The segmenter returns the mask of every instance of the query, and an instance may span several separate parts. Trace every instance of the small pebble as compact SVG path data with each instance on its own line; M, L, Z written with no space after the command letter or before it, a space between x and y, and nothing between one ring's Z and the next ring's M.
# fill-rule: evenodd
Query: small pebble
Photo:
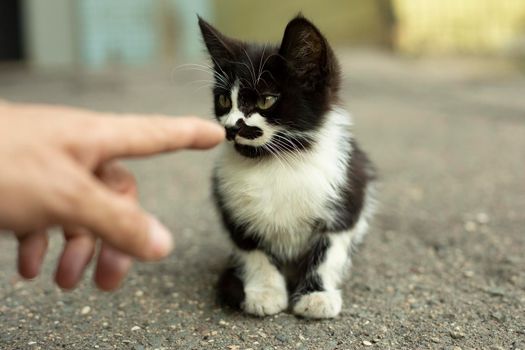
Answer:
M463 273L465 277L469 278L474 276L474 272L470 270L466 270L468 271L464 271L464 273Z
M475 222L471 221L467 221L464 226L465 230L468 232L475 232L477 229L477 224Z
M491 316L495 319L501 322L501 321L505 321L505 317L502 313L498 312L494 312L490 314L492 315Z
M364 342L363 340L363 345L368 346L372 346L372 343L369 341L365 340Z
M289 342L288 341L288 337L282 334L278 334L277 336L276 334L276 339L283 343Z
M30 341L29 343L28 341L28 345L34 345L38 343L34 341Z
M504 289L500 287L492 287L486 290L486 292L490 294L492 296L505 296L506 293Z
M452 331L451 330L450 335L453 339L461 339L465 337L465 334L459 331Z
M489 216L485 213L481 212L477 214L476 218L477 222L483 225L484 225L489 223Z
M133 326L131 329L131 331L137 331L142 329L138 326Z
M135 296L138 297L142 297L144 294L144 292L140 290L138 290L135 292Z
M440 339L435 337L431 337L430 340L435 343L440 343L441 341Z
M89 306L86 306L81 309L81 313L82 315L86 315L90 313L91 309Z

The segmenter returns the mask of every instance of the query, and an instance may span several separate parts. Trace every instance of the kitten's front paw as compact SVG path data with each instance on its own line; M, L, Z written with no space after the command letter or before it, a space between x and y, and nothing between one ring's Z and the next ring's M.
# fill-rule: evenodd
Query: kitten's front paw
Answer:
M294 314L308 318L313 318L317 319L326 318L331 318L335 317L341 312L342 302L341 292L337 289L332 291L325 291L315 292L301 296L293 308Z
M279 288L275 288L267 287L269 288L251 289L245 290L245 300L243 304L243 310L248 313L258 316L264 316L276 314L284 310L288 307L288 296L286 290Z

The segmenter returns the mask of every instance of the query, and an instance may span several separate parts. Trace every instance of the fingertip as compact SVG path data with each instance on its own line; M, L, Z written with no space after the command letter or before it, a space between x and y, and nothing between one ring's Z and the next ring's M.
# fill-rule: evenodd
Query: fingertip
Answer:
M39 264L35 264L34 261L30 260L25 260L19 259L18 266L18 271L21 277L28 280L36 278L40 273L41 266Z
M125 276L131 267L132 263L131 257L103 243L99 256L94 277L94 281L98 288L104 291L111 291L120 287Z
M61 288L65 290L71 290L75 288L81 279L86 268L93 256L95 248L95 239L89 234L85 234L81 235L75 236L68 240L65 246L55 273L55 283Z
M166 257L173 250L174 246L173 236L165 226L161 224L159 220L153 216L149 214L149 236L150 246L147 253L147 260L159 260Z
M191 116L193 117L183 117L174 119L174 127L178 132L180 137L186 137L189 142L182 142L188 145L184 147L199 149L208 149L214 147L225 139L225 132L224 128L214 122L197 117Z
M225 137L226 137L225 130L223 127L215 123L210 124L213 125L212 129L214 129L213 133L213 141L217 144L223 141L224 141Z
M20 240L18 250L18 271L21 276L26 279L31 279L35 278L39 275L45 254L47 247L47 234L44 232L37 232L30 234Z
M214 122L200 119L200 121L207 124L205 124L208 131L209 137L210 140L216 143L219 143L225 139L225 129L221 126L218 124Z

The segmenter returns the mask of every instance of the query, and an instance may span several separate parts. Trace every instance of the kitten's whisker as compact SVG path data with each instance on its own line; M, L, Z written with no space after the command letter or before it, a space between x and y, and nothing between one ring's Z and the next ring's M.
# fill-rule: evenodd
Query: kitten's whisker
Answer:
M281 167L285 168L284 164L281 161L278 155L272 150L271 145L267 144L266 144L261 147L266 150L270 153L270 154L276 158L279 163Z
M251 85L249 81L247 79L243 78L239 78L239 80L240 82L245 81L246 83L246 85L250 86Z
M214 77L217 81L218 82L219 82L225 86L228 86L229 85L229 81L227 81L224 77L219 74L215 74Z
M221 66L218 62L217 60L212 57L212 59L215 65L219 68L222 73L224 78L226 78L226 80L229 80L228 76Z
M291 158L294 160L300 160L297 158L293 156L295 155L292 155L287 145L283 143L279 140L278 139L274 139L273 141L272 139L272 143L275 147L275 148L278 152L283 154L283 158L288 158L286 157L290 155L290 159Z
M222 74L216 70L214 70L214 77L222 82L226 85L229 86L230 84L230 80L228 76L226 74L222 69L220 66L217 66L221 69L222 73Z
M253 81L253 84L255 84L256 78L255 68L253 64L253 62L247 52L245 48L243 46L243 50L252 68L251 73ZM256 91L257 90L255 85L253 85L253 87Z
M208 74L213 74L212 70L211 68L196 64L183 64L172 69L171 73L170 74L170 78L171 82L175 82L176 80L176 75L178 72L187 71L187 72L191 71L202 72Z
M291 163L289 161L285 156L280 153L282 153L279 147L275 147L279 145L270 143L269 142L268 147L272 149L275 155L275 156L279 161L282 166L285 167L285 165L289 167L293 167Z
M215 86L221 87L222 88L227 89L227 87L226 87L221 84L211 80L195 80L186 83L185 86L190 86L195 84L206 83L208 83L204 85L212 88Z
M206 68L211 69L211 66L202 64L192 63L185 63L187 64L182 64L175 67L175 70L184 69L190 67L195 67Z
M265 43L263 48L259 64L258 75L256 83L257 86L259 82L262 75L262 63L265 52L267 45L267 43Z
M285 141L292 147L292 151L293 150L297 149L297 145L295 144L294 143L295 140L293 141L281 134L277 133L274 136L281 140ZM300 146L304 148L304 145L297 140Z
M275 77L273 75L270 71L266 70L264 70L261 74L261 76L265 73L269 74L271 78L275 81L276 81Z
M283 152L285 152L298 161L303 160L305 159L305 155L300 151L302 150L297 149L297 145L292 142L292 141L281 135L277 133L273 135L277 138L274 141L282 147ZM305 146L303 145L298 141L300 143L301 147L305 148Z
M251 76L251 71L249 66L246 63L242 62L238 62L238 64L242 65L247 68L248 74L249 72ZM247 82L247 86L252 86L250 87L254 88L253 81L251 84L247 79L243 79Z
M177 67L172 70L172 76L176 74L177 72L182 71L198 71L206 73L213 74L213 70L214 71L211 67L207 67L202 65L194 64L185 64L187 65L182 65Z
M269 86L268 82L263 78L261 76L259 80L261 80L268 86Z
M208 88L210 89L213 87L209 85L202 85L204 86L199 86L192 90L192 93L196 93L204 88Z
M291 162L300 162L300 159L294 156L294 154L290 152L285 148L284 147L282 143L278 142L273 143L275 151L279 154L280 154L280 158L290 167L294 167Z

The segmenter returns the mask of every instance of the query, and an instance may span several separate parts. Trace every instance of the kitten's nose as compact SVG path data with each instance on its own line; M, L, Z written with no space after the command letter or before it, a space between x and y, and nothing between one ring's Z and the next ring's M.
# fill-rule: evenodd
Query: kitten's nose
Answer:
M229 126L225 127L226 131L226 136L227 140L231 141L235 139L235 137L239 131L240 130L240 126L237 124L233 126Z

